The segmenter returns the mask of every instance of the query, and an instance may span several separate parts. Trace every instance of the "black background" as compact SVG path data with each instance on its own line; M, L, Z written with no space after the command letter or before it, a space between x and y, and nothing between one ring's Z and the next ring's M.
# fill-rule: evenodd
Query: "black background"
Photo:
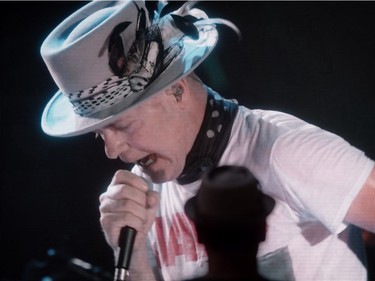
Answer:
M0 2L1 18L1 89L1 167L0 277L9 280L22 280L27 263L32 260L45 260L48 248L60 249L67 254L84 260L112 272L112 253L105 241L99 225L98 197L106 188L115 170L129 167L116 161L106 159L101 141L95 140L92 134L71 138L52 138L42 132L40 126L40 116L45 105L57 89L45 66L39 53L40 45L49 32L67 16L85 3L76 1L26 2ZM374 63L375 39L375 2L342 2L267 2L228 2L204 2L197 4L213 17L223 17L235 23L242 30L243 39L239 42L233 31L223 25L219 27L221 38L216 49L197 71L205 82L228 98L235 98L249 107L285 111L339 135L375 160L375 79ZM374 268L373 254L374 248L368 247L370 267Z

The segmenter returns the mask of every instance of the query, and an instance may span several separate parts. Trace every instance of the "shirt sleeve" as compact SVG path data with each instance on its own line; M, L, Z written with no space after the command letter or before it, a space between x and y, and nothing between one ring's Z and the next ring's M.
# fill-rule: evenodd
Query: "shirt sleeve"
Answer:
M320 220L332 233L340 233L345 227L344 218L353 200L365 182L374 164L362 151L350 145L347 141L336 135L314 126L310 126L299 130L294 130L281 136L275 143L272 153L273 168L286 192L287 203L293 207L303 218Z

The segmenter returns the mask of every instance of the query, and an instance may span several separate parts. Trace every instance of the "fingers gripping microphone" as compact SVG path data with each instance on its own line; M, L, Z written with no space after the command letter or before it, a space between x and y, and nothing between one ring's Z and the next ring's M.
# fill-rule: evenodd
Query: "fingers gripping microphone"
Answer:
M134 243L137 231L133 228L128 226L126 226L121 229L119 240L119 244L120 250L115 269L114 281L124 281L128 280L129 276L129 267Z
M134 228L128 226L124 226L121 230L119 238L119 244L120 250L115 269L114 281L129 281L129 269L132 253L133 247L137 232ZM147 184L148 190L152 190L152 184L148 179L142 178Z

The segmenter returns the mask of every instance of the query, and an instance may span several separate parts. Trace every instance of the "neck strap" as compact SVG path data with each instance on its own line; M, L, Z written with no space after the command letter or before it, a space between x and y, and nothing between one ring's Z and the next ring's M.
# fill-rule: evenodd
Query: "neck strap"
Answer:
M223 98L211 89L207 87L207 103L205 111L205 115L199 132L191 150L187 156L184 169L181 175L177 178L177 182L182 185L191 183L201 178L203 174L211 168L216 167L228 143L230 137L232 126L238 110L238 105L234 102Z

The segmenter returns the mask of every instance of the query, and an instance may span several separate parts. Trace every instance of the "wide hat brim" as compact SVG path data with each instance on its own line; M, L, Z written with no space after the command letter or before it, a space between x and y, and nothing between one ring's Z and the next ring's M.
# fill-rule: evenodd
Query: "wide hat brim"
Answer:
M154 95L161 92L180 79L187 75L203 62L215 47L218 40L218 33L215 27L199 31L199 37L196 41L185 36L183 39L183 48L181 52L154 81L149 84L143 91L133 93L124 100L109 108L93 114L89 116L81 116L74 111L71 103L67 97L59 90L46 105L42 114L41 122L41 126L44 132L49 135L59 137L67 137L80 135L97 130L115 121L121 114Z

